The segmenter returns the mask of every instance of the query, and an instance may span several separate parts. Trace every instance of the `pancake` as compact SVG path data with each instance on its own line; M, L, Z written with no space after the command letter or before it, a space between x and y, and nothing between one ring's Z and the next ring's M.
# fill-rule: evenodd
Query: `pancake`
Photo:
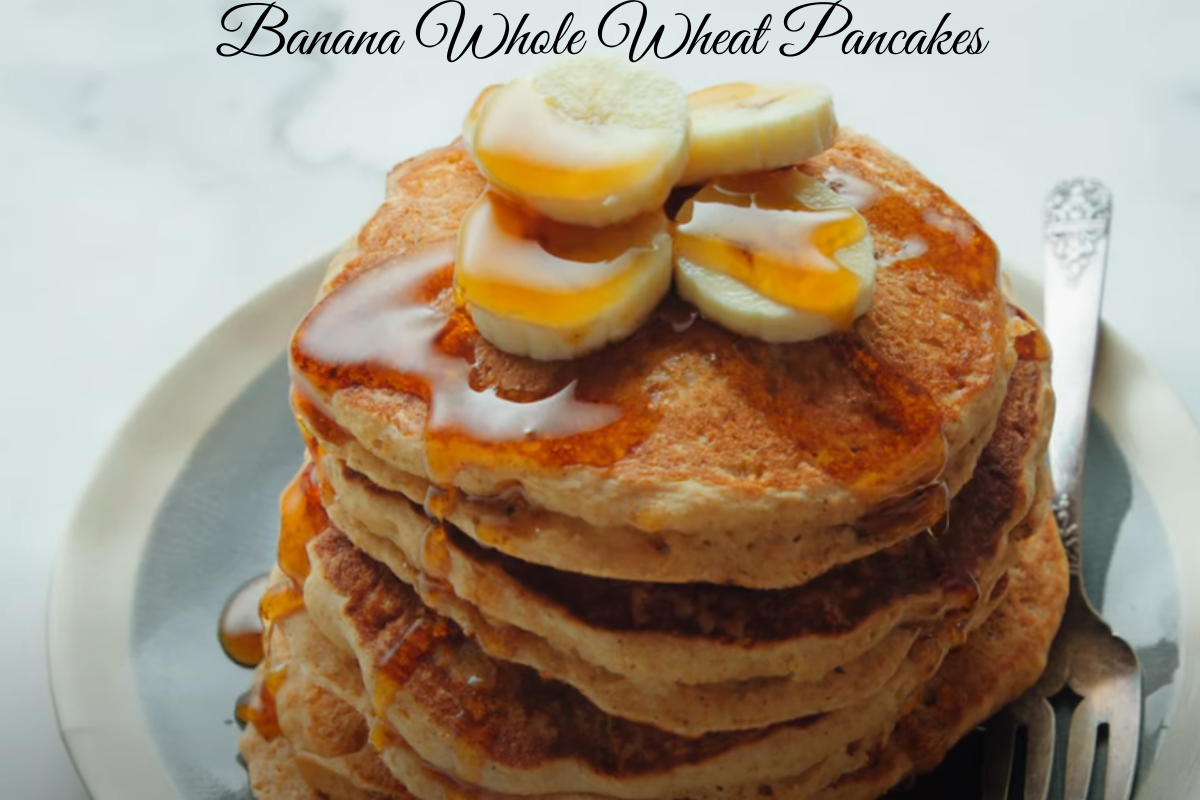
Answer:
M325 800L320 793L307 782L302 775L289 741L283 736L268 740L251 724L243 732L239 740L239 750L247 766L250 778L250 788L255 800Z
M1039 330L1002 297L995 246L969 215L903 160L868 138L843 131L828 151L798 167L847 197L867 219L879 264L870 310L848 329L802 344L767 344L712 325L672 293L629 338L572 361L541 362L502 353L483 339L455 295L453 262L459 223L486 184L459 143L410 159L389 173L385 203L332 261L315 304L296 329L289 348L292 407L307 446L305 465L282 498L278 564L262 604L266 658L238 718L251 721L241 741L255 796L272 800L743 800L871 797L938 762L963 732L1037 680L1062 610L1067 570L1051 515L1044 453L1052 412L1048 348Z
M282 734L287 739L304 779L317 788L336 797L366 791L389 797L405 797L410 793L427 800L462 800L482 793L442 773L423 761L389 724L372 717L361 681L347 693L353 682L340 673L344 666L333 645L322 637L302 610L277 628L272 647L276 665L286 668L287 677L277 697ZM782 800L804 799L839 776L866 766L882 742L870 746L860 745L834 755L800 775L769 783L756 782L740 786L699 788L688 792L692 799L750 800L769 794ZM601 798L597 795L557 794L538 796L544 798ZM331 719L341 719L348 714L357 716L351 724L330 724ZM357 732L370 727L369 744L362 741Z
M949 654L935 678L923 689L921 702L899 722L888 744L874 765L843 777L816 796L816 800L873 800L909 775L931 771L963 736L1033 686L1043 672L1051 644L1060 624L1069 588L1066 556L1052 515L1048 515L1034 536L1023 547L1022 559L1010 576L1011 589L1006 600L963 648Z
M963 481L972 469L968 448L984 439L998 412L1015 358L1006 340L1007 315L998 286L996 248L970 217L910 166L867 138L843 133L834 147L803 166L836 187L846 180L868 181L878 192L863 212L885 263L902 257L903 241L915 236L925 243L924 253L880 269L871 310L849 332L785 347L744 339L699 319L682 330L660 314L627 340L572 362L537 362L501 353L480 338L464 312L453 305L450 262L453 230L483 184L459 146L433 151L399 167L388 183L393 193L333 267L326 293L295 334L290 353L294 386L307 403L298 404L305 426L332 443L353 441L396 470L476 496L499 497L518 488L535 508L582 519L588 526L697 534L736 545L847 525L938 480L949 463ZM742 579L714 565L709 580ZM728 554L712 548L707 561L720 566ZM822 571L797 559L798 575ZM911 524L897 538L925 527Z
M855 741L887 731L913 692L938 668L947 644L935 638L920 638L901 667L879 693L851 707L759 729L684 737L604 713L567 685L541 677L529 668L489 658L458 626L424 607L414 592L383 565L366 556L340 532L330 528L308 545L313 567L304 587L304 601L311 617L326 638L356 655L375 715L395 728L418 754L437 768L493 791L518 794L571 793L603 794L623 798L657 797L699 785L733 785L754 780L771 781L809 768Z
M669 585L593 578L526 563L480 546L451 526L432 530L423 510L399 494L386 492L334 460L323 459L323 470L337 499L327 506L339 527L369 551L358 530L392 541L435 591L420 591L425 603L454 617L458 598L479 609L486 619L533 633L561 651L612 672L642 680L690 684L784 676L811 681L859 657L896 627L933 621L971 601L979 588L986 592L1007 566L1005 536L1029 511L1036 493L1036 474L1043 459L1053 405L1046 362L1030 358L1017 366L995 435L984 452L977 475L955 501L940 535L916 537L872 556L846 564L796 589L768 591L704 584ZM371 553L391 564L397 559Z
M859 746L831 757L799 778L770 783L751 784L718 792L692 789L687 795L698 800L720 797L778 797L784 800L799 800L812 796L825 800L867 800L878 796L912 772L929 768L966 732L1033 684L1041 671L1065 601L1067 586L1066 560L1051 516L1045 516L1033 537L1021 543L1021 560L1010 574L1010 589L1004 601L962 648L953 651L921 693L920 701L897 724L895 733L883 748ZM370 739L378 745L362 744L357 732L370 723L362 716L352 725L330 726L326 720L356 713L355 706L368 706L361 681L356 684L351 663L349 678L335 676L347 666L331 643L323 639L302 611L284 620L274 633L271 652L282 661L289 677L278 694L283 735L268 742L250 725L240 743L258 800L312 800L317 788L331 798L408 798L410 791L423 800L457 800L478 792L449 779L418 758L397 733L376 721ZM299 639L298 655L303 656L291 664L289 646ZM322 686L341 686L336 694ZM312 678L323 675L322 685Z
M980 588L960 597L975 599L966 605L947 608L937 619L920 624L905 621L857 657L815 678L803 680L788 677L760 678L696 684L679 683L650 668L636 678L616 674L581 659L574 651L555 650L547 641L520 629L494 622L473 606L458 599L453 593L423 581L396 546L358 527L346 535L366 553L406 581L419 587L423 601L433 597L435 605L459 624L492 657L524 664L576 687L602 711L626 719L645 723L689 737L709 731L756 728L805 716L846 707L880 692L894 676L918 639L932 637L947 643L961 638L986 617L986 605L1002 598L1005 587L1001 576L1015 558L1016 550L1007 542L1000 555L977 581ZM1043 480L1043 489L1029 514L1009 535L1010 541L1024 538L1049 507L1048 488Z
M345 433L302 394L294 391L291 399L301 426L317 446L379 487L405 496L485 545L527 562L597 577L669 583L705 582L768 589L799 585L836 566L867 555L926 529L945 512L949 501L967 481L979 455L994 431L989 425L948 462L939 479L882 504L852 523L805 530L765 531L749 536L745 530L705 532L648 531L629 526L596 527L579 518L535 507L517 486L491 498L471 496L457 490L441 490L422 477L396 469L377 457Z

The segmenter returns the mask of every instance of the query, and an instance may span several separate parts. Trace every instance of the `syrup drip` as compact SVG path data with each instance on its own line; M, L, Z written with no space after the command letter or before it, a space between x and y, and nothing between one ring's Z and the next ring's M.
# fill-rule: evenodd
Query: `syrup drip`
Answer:
M281 570L294 585L301 585L308 576L311 568L307 551L309 541L328 527L329 523L321 501L320 475L319 468L315 462L309 462L292 480L280 497L281 527L278 543L277 558Z
M294 415L309 444L310 451L313 445L312 440L314 434L322 440L338 445L345 444L351 441L353 437L334 420L314 389L308 383L307 379L293 370L290 400Z
M387 711L396 701L396 696L425 662L436 658L440 646L462 637L457 628L446 620L423 609L389 648L380 662L372 694L373 708L380 719L388 719ZM489 705L489 697L496 680L496 666L481 653L472 649L472 655L457 660L451 669L466 671L465 690L457 695L459 724L453 726L453 746L454 774L468 783L479 783L485 762L485 748L478 739L478 721L486 719L493 713Z
M435 521L445 520L455 507L458 494L458 490L454 488L445 489L431 484L427 489L423 504L423 509L427 517Z
M731 276L767 298L789 307L826 316L841 330L849 327L855 316L862 278L836 261L836 253L868 237L866 221L849 207L820 208L804 195L812 179L794 170L744 177L722 179L708 185L682 206L676 218L675 258Z
M272 740L281 734L277 713L275 698L287 678L286 667L280 667L269 671L262 680L257 682L251 689L239 697L235 709L235 718L243 727L251 723L265 739Z
M454 630L448 621L423 609L409 624L395 642L391 644L379 661L372 696L373 707L380 718L387 719L387 710L395 700L395 696L408 682L425 661L433 656L438 646L454 636Z
M286 579L282 582L269 587L269 575L258 576L237 589L227 601L219 619L218 634L223 650L230 659L241 666L254 667L264 659L264 643L271 624L301 609L304 601L301 586L311 570L306 547L310 540L329 526L321 501L318 466L310 462L292 480L280 498L281 526L277 552L278 564Z
M421 556L423 572L431 578L438 581L446 581L450 576L453 565L445 528L441 525L430 525L422 536L421 545Z
M1014 345L1020 359L1025 360L1042 362L1051 360L1051 352L1049 342L1039 329L1031 327L1030 330L1016 337Z
M364 273L330 293L310 314L292 341L292 371L320 398L344 387L384 388L418 396L429 403L425 453L431 478L445 485L464 463L493 463L523 456L544 462L610 464L643 438L648 420L633 420L622 426L620 407L577 400L578 380L566 380L545 396L508 399L492 387L478 391L471 382L479 339L464 312L445 310L452 272L453 242L447 240ZM567 368L578 370L581 380L600 381L601 376L583 373L583 359Z
M289 579L270 588L263 596L260 606L260 614L264 628L269 630L270 625L304 608L303 591Z
M652 261L665 267L669 261L671 244L663 212L648 213L626 224L597 229L564 224L533 215L494 190L487 190L464 217L459 233L455 280L459 304L468 303L502 317L558 329L586 325L612 312L621 300L640 291Z
M220 615L218 626L218 637L224 653L235 663L245 667L255 667L263 659L263 627L258 613L259 605L267 586L268 576L264 574L251 579L238 588L227 601Z
M422 506L425 515L431 520L438 523L448 520L462 501L472 502L473 537L484 543L499 546L518 537L537 536L538 526L512 525L512 518L519 504L528 509L532 504L522 488L518 485L512 486L493 496L480 496L467 494L454 487L444 489L430 484Z

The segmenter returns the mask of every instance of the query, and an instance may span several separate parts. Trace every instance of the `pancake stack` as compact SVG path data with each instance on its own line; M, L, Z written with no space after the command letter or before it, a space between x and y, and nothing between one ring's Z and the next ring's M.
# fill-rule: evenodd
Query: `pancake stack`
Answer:
M600 797L625 799L875 798L908 775L934 768L957 739L1037 681L1068 592L1066 564L1049 506L1044 454L1053 411L1048 350L1039 330L1001 295L996 248L970 216L916 170L866 137L842 131L834 146L798 168L854 201L870 228L880 269L870 310L848 331L789 346L743 338L707 322L672 294L633 337L578 359L548 362L510 356L485 342L455 299L451 270L458 222L486 185L460 144L432 151L393 169L382 208L332 262L318 299L291 342L292 406L308 447L305 462L283 495L279 559L262 605L267 651L241 715L248 723L240 746L258 799Z

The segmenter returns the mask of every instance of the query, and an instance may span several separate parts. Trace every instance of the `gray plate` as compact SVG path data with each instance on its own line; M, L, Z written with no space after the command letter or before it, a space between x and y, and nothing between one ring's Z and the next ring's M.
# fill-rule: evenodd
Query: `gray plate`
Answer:
M99 464L65 535L52 582L47 630L50 679L60 731L85 784L97 800L190 800L246 797L246 777L237 763L233 701L248 683L249 673L225 660L216 642L216 619L228 593L273 561L278 495L302 455L286 403L281 348L308 307L330 256L325 254L265 291L217 326L160 380L122 427ZM1089 464L1086 552L1089 585L1117 630L1137 646L1146 664L1147 720L1139 800L1172 800L1200 795L1200 585L1174 576L1200 571L1200 537L1195 536L1196 477L1200 475L1200 433L1179 401L1130 346L1105 327L1100 349L1093 402L1107 429L1096 426ZM939 773L942 784L923 784L928 797L969 798L977 782L970 739ZM1041 306L1037 285L1013 274L1016 297L1026 309Z

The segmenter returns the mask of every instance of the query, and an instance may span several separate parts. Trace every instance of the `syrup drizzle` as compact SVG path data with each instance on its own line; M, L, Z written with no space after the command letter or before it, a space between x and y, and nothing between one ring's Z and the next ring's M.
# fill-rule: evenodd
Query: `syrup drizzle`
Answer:
M227 601L218 621L218 638L225 653L233 662L246 667L256 667L265 657L265 644L271 624L303 608L303 592L301 587L310 570L306 546L310 540L328 527L328 521L321 503L318 466L310 462L294 477L280 497L281 527L277 548L277 561L286 579L270 587L267 574L255 577L238 588Z
M286 667L279 667L268 671L264 677L238 698L235 708L235 718L241 726L252 724L265 739L272 740L281 734L277 713L275 697L286 681L287 673Z
M218 636L222 649L231 660L240 666L253 668L263 659L263 628L259 613L259 605L267 587L268 575L264 574L255 577L241 585L228 599L220 615L218 625Z
M500 444L513 443L520 446L570 438L604 429L621 418L621 410L615 406L581 401L576 397L577 381L570 381L548 396L524 402L504 398L494 387L476 391L472 384L474 337L463 328L462 311L445 311L444 292L448 290L453 258L453 240L431 246L363 274L332 293L311 313L292 341L292 371L304 396L315 395L318 408L323 405L319 399L339 387L348 385L383 386L427 399L431 408L426 425L426 454L431 475L449 477L462 463L462 439L487 444L477 454L489 459L504 451Z

